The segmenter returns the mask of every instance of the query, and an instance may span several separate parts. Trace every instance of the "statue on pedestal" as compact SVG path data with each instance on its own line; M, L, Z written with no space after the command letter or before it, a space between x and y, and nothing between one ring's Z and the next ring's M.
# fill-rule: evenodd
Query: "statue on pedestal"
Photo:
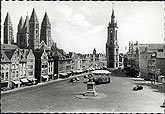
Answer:
M85 94L83 95L88 96L97 96L97 93L96 93L94 85L95 85L95 82L93 82L93 78L92 74L89 74L88 78L89 76L89 81L87 83L87 90Z

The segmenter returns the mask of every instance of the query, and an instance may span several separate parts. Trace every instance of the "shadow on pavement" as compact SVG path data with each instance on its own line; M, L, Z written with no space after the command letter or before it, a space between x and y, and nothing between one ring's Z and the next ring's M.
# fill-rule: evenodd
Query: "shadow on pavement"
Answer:
M124 77L131 78L133 77L126 75L121 69L117 69L112 71L111 72L111 76L118 77Z
M161 87L150 83L147 83L143 82L145 83L140 82L138 83L137 81L136 83L132 83L136 85L146 86L151 87L149 88L154 89L154 92L159 92L164 93L165 92L164 88Z
M140 79L136 78L138 79L131 79L136 82L132 84L138 85L147 86L151 88L152 89L154 89L154 92L158 92L165 93L165 88L157 85L157 84L146 83L144 80ZM115 70L113 70L111 74L111 76L118 77L134 78L136 77L132 77L127 75L120 69L121 70L117 69Z

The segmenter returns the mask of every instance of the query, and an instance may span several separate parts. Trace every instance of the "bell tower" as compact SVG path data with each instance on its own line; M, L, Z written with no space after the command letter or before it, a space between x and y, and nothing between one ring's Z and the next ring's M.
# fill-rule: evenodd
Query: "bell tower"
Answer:
M115 19L114 8L113 6L112 11L111 20L108 25L107 29L108 31L106 47L106 54L107 64L107 68L118 68L119 64L119 49L117 35L117 31L118 27L117 26L117 22L115 22Z

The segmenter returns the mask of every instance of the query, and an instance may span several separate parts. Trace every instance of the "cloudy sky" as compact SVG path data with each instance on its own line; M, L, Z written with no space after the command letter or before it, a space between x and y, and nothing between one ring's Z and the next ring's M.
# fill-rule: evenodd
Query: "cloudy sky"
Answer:
M45 1L41 2L25 1L21 2L21 1L8 2L2 1L1 10L1 25L4 22L7 12L9 12L14 29L14 33L15 41L16 42L17 25L21 16L25 19L26 15L31 16L32 10L34 7L35 9L39 20L40 26L45 12L47 12L49 19L51 23L52 31L52 36L53 40L57 43L57 47L64 49L67 52L71 51L73 52L88 53L92 53L93 49L96 48L97 53L105 53L105 46L107 39L107 27L110 20L111 15L112 11L112 2L107 1L105 2L98 1L96 2L92 1L80 2L71 2L73 1L65 2L50 1L48 2ZM118 36L119 48L120 52L126 52L126 46L128 47L129 41L139 41L139 43L163 43L164 35L164 14L165 16L164 7L164 2L114 2L115 18L118 24ZM3 29L1 29L2 37L3 40Z

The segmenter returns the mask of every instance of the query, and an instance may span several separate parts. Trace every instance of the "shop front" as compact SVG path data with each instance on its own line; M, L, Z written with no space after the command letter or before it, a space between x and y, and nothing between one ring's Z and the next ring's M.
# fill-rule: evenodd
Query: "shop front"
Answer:
M12 83L12 88L16 88L21 86L22 82L21 84L21 81L17 80L14 80L12 81L13 85Z

